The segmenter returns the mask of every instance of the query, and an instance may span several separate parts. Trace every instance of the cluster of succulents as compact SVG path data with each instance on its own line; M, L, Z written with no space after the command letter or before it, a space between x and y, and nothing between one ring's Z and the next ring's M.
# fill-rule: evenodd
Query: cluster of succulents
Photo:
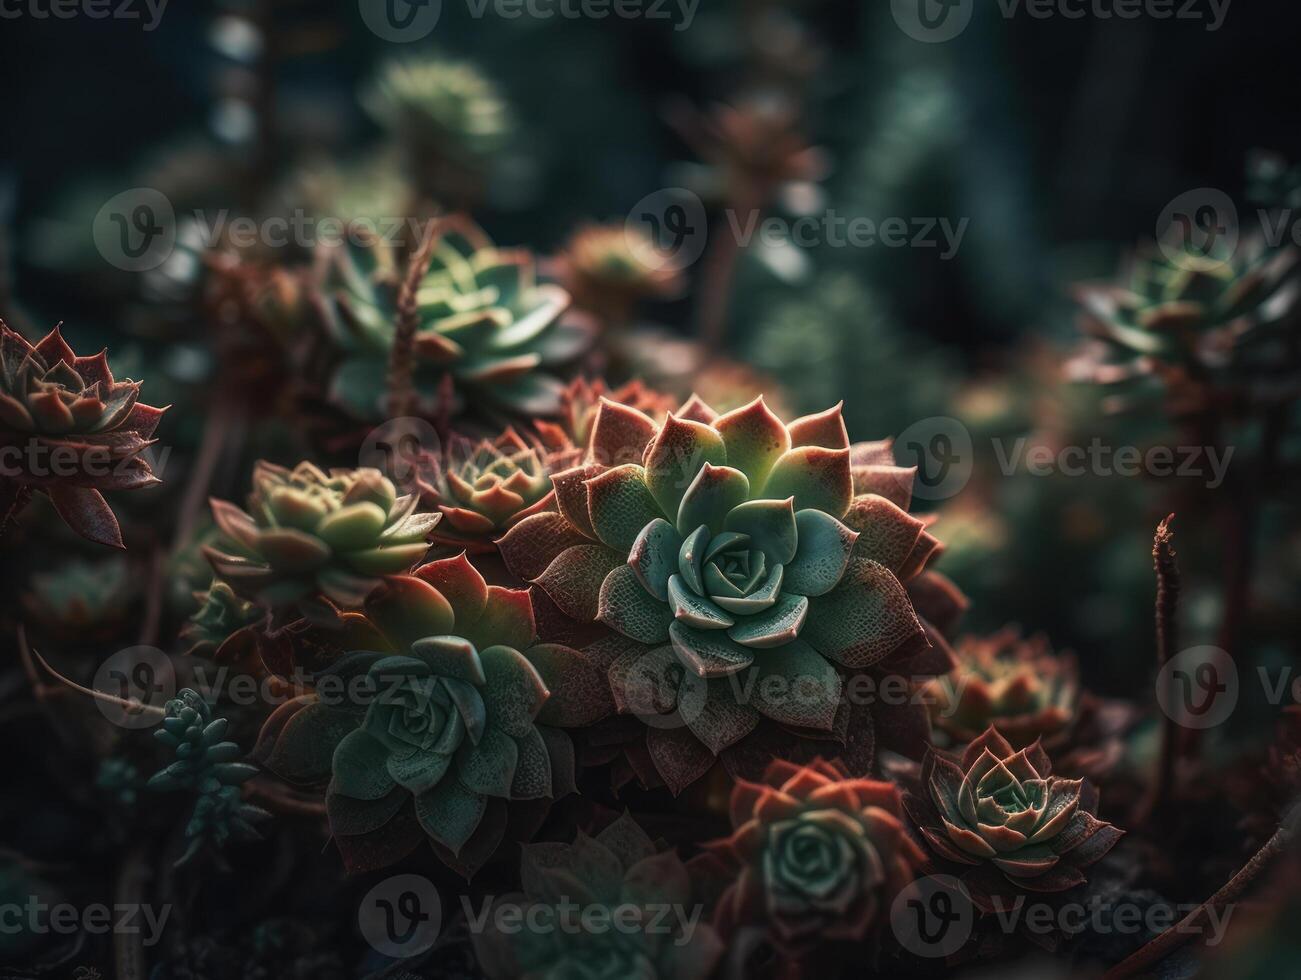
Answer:
M638 303L652 299L672 299L682 288L683 275L672 258L641 227L631 224L612 224L583 227L572 236L558 258L557 278L572 297L575 307L595 315L604 325L617 327L628 323Z
M600 404L605 399L636 410L658 422L662 421L677 404L672 398L645 385L636 379L616 388L611 388L601 379L591 380L580 376L570 383L561 394L559 415L554 420L536 419L534 425L542 444L547 451L549 465L556 470L568 469L570 465L580 462L589 445Z

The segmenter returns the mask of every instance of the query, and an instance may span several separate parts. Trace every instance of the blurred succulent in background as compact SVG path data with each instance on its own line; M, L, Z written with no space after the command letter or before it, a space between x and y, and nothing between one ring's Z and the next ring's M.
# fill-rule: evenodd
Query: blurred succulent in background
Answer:
M194 690L182 689L176 698L167 702L161 728L155 732L155 737L174 752L175 760L150 778L146 786L153 790L167 792L183 791L196 795L195 804L185 830L188 848L176 862L177 867L185 866L206 850L218 854L229 840L252 841L262 839L254 824L271 818L269 813L243 801L241 786L258 772L255 766L236 761L243 754L236 743L223 740L229 724L225 718L213 718L208 704Z
M95 542L122 548L119 524L100 491L139 489L160 483L144 453L154 442L152 435L164 410L139 402L140 382L115 380L104 351L93 357L77 357L56 327L35 346L0 321L0 443L7 461L0 479L0 530L34 489L48 496L56 511L75 532Z
M308 602L321 595L343 608L357 608L384 576L405 572L423 557L428 547L426 539L441 515L418 512L419 494L398 495L393 483L374 468L323 471L307 461L290 470L261 460L255 467L247 513L228 502L212 500L213 516L227 541L203 548L218 578L226 582L236 594L274 610Z
M576 308L594 314L605 327L618 327L628 324L637 305L646 300L675 298L685 284L682 274L672 260L639 225L618 224L584 226L573 234L557 258L556 277L572 297Z
M524 846L519 875L525 892L500 896L493 908L521 909L528 922L546 922L550 928L502 929L495 913L487 917L488 928L472 933L480 968L490 980L561 978L637 978L643 980L706 980L720 960L725 948L713 928L692 918L684 928L683 918L698 915L702 906L688 866L671 850L662 850L626 812L594 837L579 831L573 844L539 843ZM600 920L635 924L637 928L584 928L584 922ZM572 919L574 909L581 911L582 919Z
M396 139L405 153L411 179L428 199L454 208L473 201L480 195L493 160L507 144L515 125L510 108L497 89L473 64L432 56L387 61L361 98L370 115Z
M145 785L137 767L127 759L122 757L112 757L103 760L100 764L96 777L95 784L97 788L110 795L116 804L125 809L133 808L138 798L138 791Z
M537 665L551 663L563 671L570 652L561 647L535 646L535 625L528 592L487 585L463 554L424 565L409 576L392 576L365 601L364 614L345 614L342 647L352 652L327 666L317 678L317 692L288 702L268 719L258 743L265 746L267 767L289 781L306 784L329 782L326 799L332 829L351 871L398 861L426 838L447 864L471 874L499 847L508 828L507 802L531 803L543 813L548 801L572 791L573 751L566 735L548 724L546 705L553 685L545 681ZM356 696L339 697L346 687Z
M495 541L523 517L554 507L550 476L537 448L528 444L511 428L495 439L475 442L455 434L448 440L445 450L437 455L426 452L418 456L417 487L426 506L439 511L443 518L431 533L432 544L479 553L495 550Z
M413 343L413 381L421 409L430 415L453 408L440 402L439 382L448 379L461 399L478 411L552 415L558 410L563 384L546 371L579 357L593 339L590 325L562 316L571 299L558 285L537 283L534 260L527 251L498 249L477 227L462 219L445 219L440 225L416 294L418 320ZM320 286L328 332L344 355L330 386L331 399L362 419L381 418L398 315L397 299L404 272L394 244L362 229L353 229L346 245L325 249L319 258L324 272Z
M1301 166L1288 164L1287 159L1278 154L1266 151L1257 151L1249 154L1247 164L1247 195L1250 200L1270 208L1297 209L1301 204Z
M714 911L714 923L724 942L733 942L746 927L759 927L782 956L797 962L830 941L875 942L888 920L893 900L917 875L928 859L905 827L900 792L892 783L851 778L844 768L819 759L804 767L776 759L767 766L761 783L740 781L733 787L729 808L733 831L731 837L705 844L707 856L699 861L701 874L722 875L727 882Z
M32 588L21 596L24 609L41 626L62 637L90 640L109 634L122 625L137 591L129 574L127 561L121 556L100 562L90 562L74 558L56 571L32 576Z
M214 580L207 590L193 593L200 606L181 630L181 638L189 643L189 654L212 656L233 636L241 630L265 619L265 611L254 602L240 598L226 582Z
M634 409L660 423L678 402L672 397L651 389L637 379L611 390L604 380L579 377L570 383L561 394L559 415L556 421L535 420L534 425L547 452L549 464L554 468L565 468L580 461L589 445L598 409L603 400L608 400Z
M1102 858L1125 833L1096 817L1098 794L1095 786L1085 780L1054 777L1049 759L1038 742L1017 752L993 727L970 744L956 763L933 749L928 752L918 779L910 779L905 799L906 809L935 855L953 866L979 910L991 912L1001 900L1004 908L1019 894L1060 892L1086 882L1085 869Z

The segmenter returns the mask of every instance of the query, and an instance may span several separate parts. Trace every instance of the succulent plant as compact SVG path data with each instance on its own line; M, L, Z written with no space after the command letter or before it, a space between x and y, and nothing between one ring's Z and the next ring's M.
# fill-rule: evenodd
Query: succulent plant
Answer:
M224 643L241 630L263 620L266 613L255 602L240 598L227 583L215 579L207 590L194 593L200 607L181 630L181 638L190 643L189 654L209 655L220 649Z
M138 798L138 791L143 785L138 768L125 757L113 757L102 760L96 775L95 786L110 795L118 806L129 809L134 806Z
M480 553L496 550L494 542L520 519L554 506L550 476L537 448L528 444L511 428L495 439L475 442L453 434L444 451L436 455L426 452L418 456L416 480L424 504L439 511L443 518L432 533L433 544Z
M581 460L588 447L599 407L605 399L634 409L660 423L676 405L675 400L634 380L616 389L610 389L604 380L579 377L566 386L561 395L559 416L555 421L535 420L534 425L549 456L548 461L553 467L565 468Z
M590 326L562 316L571 299L561 287L537 282L533 257L523 250L499 250L477 227L462 219L444 219L416 295L419 321L414 338L414 386L422 405L432 413L442 379L450 379L460 397L478 407L524 414L555 414L563 385L545 370L578 357L592 340ZM323 304L327 329L344 354L331 385L331 399L362 419L381 418L390 354L396 331L398 293L403 274L395 245L364 229L354 229L345 245L326 249L321 255Z
M174 753L176 759L151 777L146 785L152 790L168 792L183 791L197 795L185 833L189 846L176 863L177 867L188 864L207 848L220 852L228 840L249 841L261 839L253 824L271 818L269 813L243 801L241 786L258 772L255 766L236 761L243 754L236 743L224 740L229 722L224 718L213 718L208 704L194 690L184 689L165 705L165 716L154 736Z
M230 545L203 549L218 578L226 582L235 593L274 610L323 595L343 608L356 608L384 576L408 571L427 551L426 537L439 519L438 514L418 513L419 497L415 493L399 497L393 483L375 469L331 470L328 474L306 461L291 470L261 460L255 466L247 512L225 501L211 501L214 518Z
M428 563L407 576L392 576L365 601L364 614L345 614L345 654L318 675L316 692L287 703L268 719L259 743L266 746L268 767L290 781L310 784L328 781L327 804L332 830L351 868L397 861L427 837L442 860L469 873L490 856L504 838L507 801L545 801L565 794L572 786L572 749L565 735L544 722L554 718L543 710L551 692L537 665L563 667L570 652L559 646L535 645L535 627L528 591L489 586L463 555Z
M54 572L32 575L32 589L22 595L22 604L28 614L47 628L61 635L89 639L120 626L136 593L124 558L119 555L102 562L71 560Z
M1066 654L1054 655L1046 637L1040 634L1024 640L1017 629L1010 627L988 636L963 636L955 646L956 666L949 675L929 681L922 692L931 710L932 723L957 744L967 744L992 726L1017 749L1062 732L1075 721L1080 705L1079 667L1074 657Z
M618 224L584 226L574 233L559 256L557 277L573 298L575 306L594 315L606 326L627 325L637 304L648 299L669 299L678 294L684 284L681 271L649 235L638 227Z
M563 978L663 980L706 980L720 959L724 948L711 926L697 921L701 909L689 869L673 850L660 849L626 812L592 838L580 830L573 844L541 843L524 846L520 875L525 892L502 896L497 905L522 910L528 922L552 922L554 928L500 929L495 915L489 914L486 929L472 933L480 967L490 980ZM614 928L585 927L598 916ZM618 928L620 922L635 921L637 928Z
M1103 858L1125 833L1096 817L1098 792L1089 781L1052 776L1052 765L1039 743L1017 751L992 727L970 744L956 762L932 749L925 758L920 775L905 795L906 809L935 855L958 868L974 903L985 912L992 911L995 899L1011 897L1024 891L1056 893L1086 882L1084 869Z
M558 512L534 515L518 523L498 542L501 555L515 575L538 584L563 614L579 622L600 621L619 636L600 645L615 702L624 711L646 714L647 678L658 677L655 714L679 714L679 725L656 725L646 733L650 753L676 792L703 773L717 755L747 737L764 718L805 731L843 734L842 672L871 670L892 657L892 669L933 648L902 583L918 575L940 547L922 523L878 491L898 497L913 473L878 461L889 448L865 444L851 449L838 407L785 425L759 399L722 417L696 398L660 425L629 407L602 402L584 464L553 475ZM935 659L941 672L951 664L942 650Z
M362 96L363 104L374 119L396 137L404 151L412 179L427 196L440 203L455 205L478 196L494 158L507 146L514 124L511 109L493 84L471 64L435 56L387 61Z
M115 380L103 351L93 357L78 357L63 339L58 326L34 346L0 320L0 449L5 459L0 481L9 485L8 496L38 490L48 496L56 511L73 530L92 541L122 548L120 527L100 491L140 489L160 483L143 452L154 443L152 435L164 411L139 402L140 382Z
M769 941L783 956L798 959L830 940L861 942L875 937L888 918L892 901L916 876L928 858L905 828L900 792L892 783L851 778L843 767L819 759L804 767L778 759L768 765L761 783L740 781L732 788L730 806L733 835L705 845L710 858L701 867L729 881L715 908L714 923L725 942L747 927L763 928Z

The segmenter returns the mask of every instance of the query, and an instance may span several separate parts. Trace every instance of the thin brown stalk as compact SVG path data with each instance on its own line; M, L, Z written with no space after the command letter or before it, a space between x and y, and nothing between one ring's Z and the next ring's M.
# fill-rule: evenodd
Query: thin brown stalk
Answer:
M140 846L131 851L123 862L118 874L114 899L120 908L139 908L144 904L145 892L145 883L152 875L146 860L147 848ZM116 930L114 941L114 956L117 980L142 980L148 973L143 935L137 930Z
M30 648L27 641L24 628L20 625L18 632L20 654L36 689L40 698L48 687L41 679L35 668L37 664L68 689L88 696L103 703L110 704L138 713L142 712L164 717L165 709L148 704L135 699L125 699L85 687L73 681L55 669L36 651Z
M415 399L413 378L414 372L414 346L419 323L417 295L420 282L428 265L429 257L436 242L441 235L443 226L441 222L434 220L426 224L419 246L411 257L398 293L395 333L389 359L387 385L388 399L388 413L392 419L410 414Z
M1181 587L1181 579L1170 525L1176 515L1170 514L1155 531L1152 554L1157 585L1155 604L1155 631L1158 684L1167 682L1164 671L1178 645L1178 611ZM1156 772L1147 793L1139 807L1135 823L1144 823L1155 813L1169 803L1174 789L1179 733L1171 712L1163 711L1160 746ZM1164 704L1173 704L1167 690Z

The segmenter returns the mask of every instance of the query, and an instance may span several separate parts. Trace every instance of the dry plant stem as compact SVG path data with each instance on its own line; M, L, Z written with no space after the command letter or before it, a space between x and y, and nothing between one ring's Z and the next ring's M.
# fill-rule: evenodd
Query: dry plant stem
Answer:
M0 485L0 540L4 537L11 523L15 521L31 498L31 490L26 486L11 480L5 480Z
M1288 825L1281 826L1270 839L1229 882L1174 926L1151 941L1105 974L1103 980L1122 980L1148 971L1172 953L1202 934L1211 910L1219 910L1238 899L1272 862L1292 844L1293 834Z
M425 226L420 245L410 259L397 298L396 328L388 368L388 413L391 418L401 417L410 413L414 400L413 378L414 370L414 342L419 323L417 293L420 281L427 266L432 249L442 231L441 222L431 221Z
M1170 524L1176 515L1170 514L1156 529L1153 546L1153 559L1157 585L1155 604L1155 631L1158 677L1159 684L1161 673L1178 647L1178 612L1181 582ZM1170 802L1175 786L1175 766L1179 733L1174 720L1168 713L1162 712L1160 749L1156 771L1148 792L1139 805L1135 823L1144 823Z
M124 699L79 685L56 670L37 652L28 647L24 629L19 627L19 647L26 666L36 688L38 697L45 697L44 691L49 689L41 680L35 669L35 662L39 664L44 670L70 690L86 695L96 700L135 712L152 714L160 718L166 715L165 709L147 704L134 699Z
M152 876L145 858L145 848L139 847L130 852L119 870L115 893L115 901L120 908L138 908L142 906L145 898L145 882ZM114 954L117 980L143 980L148 975L142 932L130 930L118 930L114 938Z
M200 513L208 496L213 476L232 434L240 428L238 421L240 409L231 398L219 398L210 408L206 419L198 453L192 466L181 505L176 527L175 546L180 549L191 538Z
M153 646L157 642L160 624L164 589L163 582L163 575L166 565L164 556L159 548L155 547L150 557L145 599L145 610L138 642L139 646Z
M713 238L713 245L707 252L701 277L700 298L697 319L698 335L708 354L712 357L721 351L725 339L729 307L742 247L740 239L735 230L735 218L755 212L757 221L763 218L758 204L748 199L739 199L729 204L723 216L719 219Z

